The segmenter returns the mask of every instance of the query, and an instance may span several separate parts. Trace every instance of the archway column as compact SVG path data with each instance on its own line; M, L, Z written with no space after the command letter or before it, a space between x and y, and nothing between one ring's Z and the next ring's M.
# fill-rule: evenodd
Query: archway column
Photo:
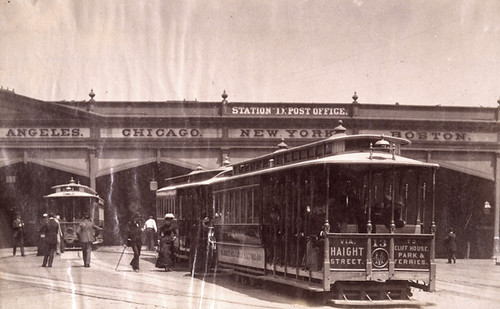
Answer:
M88 166L89 170L90 186L93 190L96 190L96 186L97 168L97 163L96 150L94 149L90 149L89 152L89 162Z

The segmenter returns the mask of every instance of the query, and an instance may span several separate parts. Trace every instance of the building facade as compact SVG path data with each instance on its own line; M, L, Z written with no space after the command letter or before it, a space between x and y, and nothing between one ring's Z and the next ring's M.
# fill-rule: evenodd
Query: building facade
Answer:
M371 133L402 137L412 140L411 145L403 150L403 155L421 160L441 164L437 176L436 212L438 256L443 254L440 244L449 226L457 231L459 242L458 257L487 258L499 254L500 163L499 108L388 105L360 103L356 93L350 103L281 103L229 102L227 94L223 93L222 100L211 102L185 101L143 102L103 102L96 100L91 90L89 101L72 101L48 102L27 97L2 89L0 93L0 218L4 227L15 211L20 211L28 225L28 241L35 242L41 207L52 186L65 183L72 177L96 190L106 202L105 241L109 244L121 243L123 227L131 213L138 212L146 216L154 211L156 183L160 186L165 178L183 174L200 167L206 169L220 167L227 158L233 163L273 151L283 139L288 146L295 146L330 136L341 119L348 133ZM2 229L0 244L6 246L10 244L9 231Z

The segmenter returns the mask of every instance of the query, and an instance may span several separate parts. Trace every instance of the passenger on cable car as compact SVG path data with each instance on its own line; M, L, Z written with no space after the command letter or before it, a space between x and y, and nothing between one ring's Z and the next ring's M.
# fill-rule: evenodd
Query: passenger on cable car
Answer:
M273 219L271 219L277 215L272 213L274 212L273 207L271 211L264 211L263 224L261 232L261 236L263 244L265 250L266 262L271 263L274 258L274 233L275 229L273 225ZM271 205L266 205L265 210L271 209Z
M304 252L301 264L305 267L306 270L316 271L321 269L322 265L321 261L323 253L323 236L325 232L329 232L329 227L325 229L325 213L324 206L316 206L311 207L306 205L306 215L307 213L305 231L305 252Z
M375 205L374 209L372 209L372 223L373 227L372 232L376 233L376 224L385 225L389 229L390 229L392 217L392 199L390 195L384 195L384 201L376 204ZM402 209L404 205L402 197L398 195L395 197L394 204L394 223L396 228L400 228L405 225L405 221L401 219Z
M307 241L304 228L305 228L304 223L305 223L302 217L303 216L298 216L296 220L295 229L295 238L292 238L291 243L292 241L292 252L297 252L297 256L299 257L299 261L292 260L293 264L298 264L297 267L304 266L303 259L304 256L306 251Z
M282 258L283 256L282 248L283 246L282 242L283 238L283 227L282 229L283 224L280 212L279 205L272 208L270 215L273 235L272 242L273 259L273 263L282 264L283 262Z
M355 224L359 225L359 223L362 219L362 204L358 197L357 197L355 189L350 181L342 181L333 186L336 188L332 198L329 201L329 221L331 226L330 231L334 233L341 233L356 232L349 228L348 225Z

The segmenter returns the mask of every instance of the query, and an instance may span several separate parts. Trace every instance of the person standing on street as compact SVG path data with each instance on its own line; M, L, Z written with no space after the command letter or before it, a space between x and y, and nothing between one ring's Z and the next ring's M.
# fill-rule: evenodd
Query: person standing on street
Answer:
M157 226L155 220L153 219L153 215L150 215L148 220L145 223L143 229L144 230L146 234L147 248L149 251L153 251L154 249L155 240L155 236L157 232Z
M445 247L448 259L448 264L452 264L451 263L453 259L453 263L456 263L456 235L453 230L454 229L450 227L447 235L444 241L445 245Z
M17 246L19 246L21 251L21 255L24 257L25 256L24 247L24 223L21 218L19 214L20 213L16 213L15 218L12 223L13 231L13 256L17 255L16 254L16 250Z
M173 268L174 264L174 241L176 238L176 232L174 227L173 222L175 218L173 214L167 213L164 218L165 223L160 229L160 248L158 256L155 267L159 268L163 268L167 271L169 271Z
M92 244L95 240L95 230L102 230L98 226L94 225L90 218L90 216L88 213L84 213L83 218L84 216L83 222L80 223L77 229L77 235L82 247L82 252L84 267L90 267Z
M133 218L129 224L127 246L131 247L134 253L134 257L130 263L134 271L139 272L139 260L141 252L142 241L141 239L142 235L142 231L140 223L140 219L136 214Z
M54 215L49 213L47 222L42 227L41 232L45 235L44 239L45 245L45 252L42 267L52 267L52 265L57 244L57 236L59 225L54 219Z
M39 236L37 244L37 256L43 256L45 255L46 247L45 235L42 231L43 227L48 223L48 215L49 214L45 213L42 215L41 224L38 230L39 234Z

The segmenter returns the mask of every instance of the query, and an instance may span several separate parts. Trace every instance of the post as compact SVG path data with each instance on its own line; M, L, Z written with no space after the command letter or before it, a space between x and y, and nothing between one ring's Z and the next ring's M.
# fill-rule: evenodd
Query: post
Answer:
M329 242L328 235L330 227L328 219L329 213L329 208L330 176L330 165L327 165L326 196L326 200L325 223L323 228L324 246L324 250L323 273L323 287L325 291L330 291L330 270L329 247Z
M371 215L373 200L373 195L372 191L373 183L372 167L370 165L369 169L368 182L368 209L367 232L367 242L366 265L366 279L371 281L372 273L372 257L371 259L372 250L371 235L373 226L371 220Z
M495 193L494 216L494 227L493 252L493 256L495 259L497 265L500 265L500 237L499 233L500 223L500 153L496 154L495 178Z
M396 172L395 167L393 167L392 172L392 178L391 182L392 182L390 195L391 193L391 215L390 232L391 236L390 240L389 263L389 275L391 279L394 276L395 272L395 252L394 254L395 247L395 243L394 238L395 230L396 228L394 219L395 203L396 194L395 193L395 184Z
M433 293L436 289L436 274L435 251L435 246L436 242L435 238L437 227L435 223L435 217L434 219L435 211L435 194L436 174L436 170L434 167L432 170L432 189L431 187L432 193L432 213L431 232L433 237L431 241L430 262L430 270L429 291Z

